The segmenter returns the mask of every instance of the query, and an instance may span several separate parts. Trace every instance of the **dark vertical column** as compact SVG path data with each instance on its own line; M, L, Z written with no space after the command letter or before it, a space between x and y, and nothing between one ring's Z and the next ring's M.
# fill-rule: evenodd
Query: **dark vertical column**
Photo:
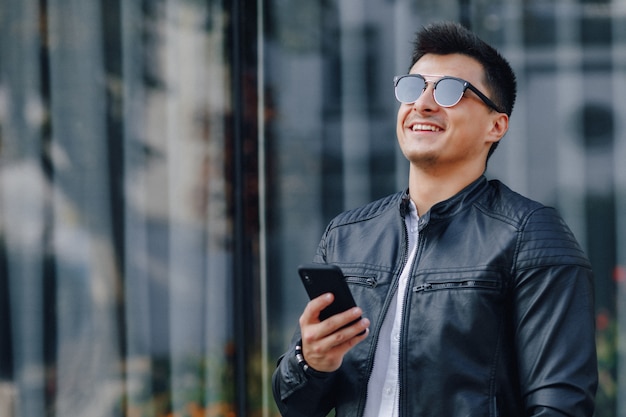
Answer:
M56 373L57 338L57 305L56 288L57 284L56 261L54 254L47 251L44 254L42 269L43 312L44 316L43 323L43 356L46 379L54 381ZM41 98L46 108L50 110L50 42L47 25L49 13L49 7L48 0L40 0L39 5L41 26L40 69L41 91ZM52 247L53 233L53 209L51 203L51 198L45 198L43 247ZM43 151L41 155L40 164L45 177L51 185L54 181L54 166L49 152ZM52 143L51 126L50 117L42 127L41 138L43 150L50 150ZM46 417L53 417L57 414L53 406L57 392L52 388L45 391Z
M245 416L247 408L246 381L247 357L246 316L244 310L246 299L244 269L241 261L245 254L244 243L244 218L243 207L244 203L243 152L243 112L244 108L242 78L243 67L242 60L242 52L241 27L243 23L243 5L237 0L231 0L231 19L232 24L231 33L232 40L231 53L231 71L233 107L232 128L232 138L233 156L232 167L233 229L233 275L234 279L233 302L235 349L234 365L235 369L236 411L238 416Z
M330 2L321 7L321 19L310 23L321 26L321 46L320 54L323 59L323 76L322 141L322 151L321 158L322 168L321 189L322 217L329 220L344 209L343 199L344 191L341 124L344 116L342 105L343 86L341 80L342 67L341 44L340 39L342 35L337 2Z
M11 302L9 294L10 289L8 273L7 258L7 250L3 236L0 236L0 381L12 380L14 378L13 365L12 327L11 316Z
M0 381L11 381L14 377L13 366L13 346L11 314L11 305L9 271L8 263L9 259L8 250L5 240L4 234L0 232ZM9 31L7 30L11 25L11 18L7 4L0 6L0 34L3 40L7 38ZM4 80L8 79L6 65L2 65L2 60L6 60L9 55L4 51L0 50L0 77ZM0 123L0 142L4 142L6 133L6 126ZM3 196L0 195L0 204L4 203L2 200ZM17 107L17 103L13 104Z
M465 27L469 29L472 27L471 20L471 0L459 0L459 22Z
M233 108L231 131L231 172L226 174L231 180L231 210L233 225L233 281L234 357L236 412L238 416L245 416L250 414L249 386L250 356L257 344L258 315L258 262L258 189L257 178L258 158L257 153L258 141L256 60L256 1L230 0L229 6L231 27L229 33L229 44L231 72L231 89Z
M122 375L126 375L125 367L127 356L127 332L125 307L124 284L125 245L124 196L124 184L125 168L124 164L123 127L124 120L122 95L121 90L113 89L107 89L106 130L109 167L108 165L110 205L113 246L118 274L116 276L116 315L118 347L122 368ZM122 65L121 14L121 7L120 0L101 0L104 64L107 79L123 81ZM126 377L119 382L124 385L122 392L126 392ZM123 403L122 410L127 409Z

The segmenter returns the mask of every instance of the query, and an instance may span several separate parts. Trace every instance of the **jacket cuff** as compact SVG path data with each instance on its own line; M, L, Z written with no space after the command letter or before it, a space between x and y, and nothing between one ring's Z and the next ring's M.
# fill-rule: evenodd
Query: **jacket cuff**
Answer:
M311 390L314 392L321 390L328 386L328 382L335 374L335 372L321 372L309 367L305 370L296 357L295 346L297 345L301 346L299 341L279 359L278 366L274 374L274 386L276 398L281 400L285 400L296 392L304 389L307 391Z

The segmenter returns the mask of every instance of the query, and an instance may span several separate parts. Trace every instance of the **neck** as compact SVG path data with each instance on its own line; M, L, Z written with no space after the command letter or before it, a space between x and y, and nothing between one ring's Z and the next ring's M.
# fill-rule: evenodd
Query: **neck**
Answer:
M419 215L422 215L430 210L432 206L440 202L448 199L455 195L467 186L483 175L484 171L475 169L462 172L443 172L443 170L436 172L431 170L427 171L418 168L411 164L409 178L409 193L410 197L415 204Z

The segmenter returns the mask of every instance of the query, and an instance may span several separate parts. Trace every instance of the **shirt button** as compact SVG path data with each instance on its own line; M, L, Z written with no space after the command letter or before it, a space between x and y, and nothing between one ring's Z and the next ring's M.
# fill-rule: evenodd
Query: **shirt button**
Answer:
M395 334L394 336L394 340L398 341L400 340L400 336L399 334Z

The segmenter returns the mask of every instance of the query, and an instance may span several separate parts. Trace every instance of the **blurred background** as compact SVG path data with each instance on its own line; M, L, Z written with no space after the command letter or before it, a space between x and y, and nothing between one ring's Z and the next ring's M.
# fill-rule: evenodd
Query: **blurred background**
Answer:
M596 274L597 336L600 372L597 417L626 417L626 103L626 3L620 0L249 0L0 0L0 417L118 417L276 416L269 378L295 327L307 298L296 274L296 265L310 261L327 222L339 212L407 187L408 165L396 146L393 76L407 72L414 32L434 20L460 20L508 57L518 76L519 96L508 133L490 162L487 177L500 179L517 191L559 209L590 257Z

